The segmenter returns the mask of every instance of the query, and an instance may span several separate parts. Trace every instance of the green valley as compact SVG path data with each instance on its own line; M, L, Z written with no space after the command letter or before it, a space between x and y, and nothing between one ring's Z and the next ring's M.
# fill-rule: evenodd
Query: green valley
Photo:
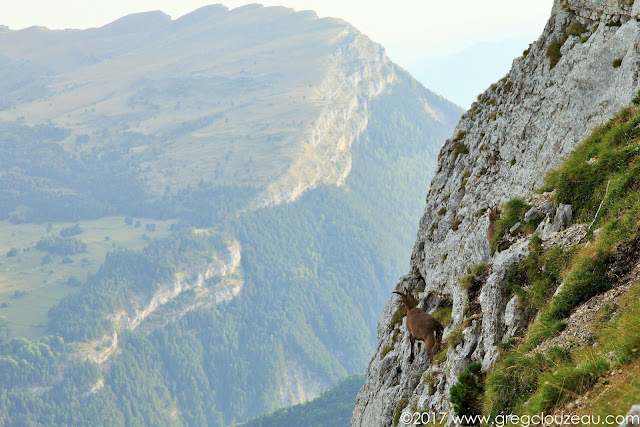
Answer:
M104 261L105 255L116 248L139 250L146 246L150 239L167 236L174 221L161 221L117 216L71 223L50 223L37 226L30 224L13 224L7 221L0 221L0 269L0 315L10 319L11 335L19 337L35 338L44 335L48 309L79 286L89 274L95 273ZM79 253L67 255L57 255L36 248L37 243L43 239L60 236L63 231L71 229L77 225L82 232L75 237L86 244L86 249Z
M0 33L0 59L5 63L0 110L0 324L0 423L8 425L228 425L313 399L352 374L363 372L375 345L375 324L393 283L405 268L427 187L442 142L450 134L462 110L428 90L386 57L383 49L343 21L282 8L264 8L253 5L229 11L220 6L206 7L176 20L158 12L128 16L101 28L78 31L51 31L40 27Z

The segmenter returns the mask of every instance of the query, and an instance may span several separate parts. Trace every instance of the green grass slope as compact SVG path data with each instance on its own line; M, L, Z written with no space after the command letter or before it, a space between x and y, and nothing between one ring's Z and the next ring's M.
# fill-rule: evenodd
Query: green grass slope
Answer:
M64 297L75 290L88 275L95 273L104 262L106 254L116 248L135 250L143 249L151 238L166 237L170 232L170 227L176 221L162 221L140 218L132 219L129 225L123 216L116 216L74 223L24 224L13 224L8 221L0 221L0 315L8 319L12 336L34 339L46 333L47 311ZM87 248L81 252L65 255L57 254L38 249L36 244L43 239L59 237L62 230L71 228L77 224L82 232L72 237L85 243Z
M543 249L538 238L532 237L530 245L531 253L517 265L509 275L507 290L518 294L532 321L524 336L505 346L498 364L487 376L485 394L481 398L486 414L511 413L529 415L543 413L567 413L571 411L580 415L624 415L637 400L637 384L631 379L637 371L640 341L639 308L637 303L640 287L637 269L640 264L640 228L637 221L640 216L640 151L638 147L640 140L640 109L632 106L598 129L580 145L562 166L547 177L544 191L555 190L556 202L573 204L575 221L591 226L583 243L572 249ZM590 329L590 345L554 345L542 351L539 345L559 335L574 320L571 315L586 302L615 288L605 302L600 304L594 319L584 326ZM563 287L554 295L553 291L562 281Z

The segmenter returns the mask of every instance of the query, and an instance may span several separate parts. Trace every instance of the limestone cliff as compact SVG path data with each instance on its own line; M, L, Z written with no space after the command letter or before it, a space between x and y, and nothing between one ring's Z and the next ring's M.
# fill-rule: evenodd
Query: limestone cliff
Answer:
M194 265L187 270L176 273L172 281L160 284L156 290L150 295L138 294L130 301L127 310L123 310L108 316L114 327L112 333L92 341L77 344L78 348L71 358L83 360L87 359L102 365L108 362L113 355L118 353L119 347L118 333L127 330L137 330L148 333L182 317L188 312L203 307L208 307L230 301L242 291L243 283L240 270L241 254L241 245L236 240L228 248L228 252L221 257L213 252L211 262L204 265Z
M388 59L382 47L346 23L344 30L332 40L333 51L329 57L326 74L318 88L317 95L323 106L313 126L307 129L300 157L290 166L287 174L273 182L256 202L258 206L294 200L306 190L322 183L342 185L351 171L351 146L368 126L368 103L386 90L393 90L393 86L408 76L398 73L397 66Z
M417 408L450 411L449 391L460 373L471 361L479 361L487 371L497 359L497 345L509 337L518 326L518 316L513 304L508 301L501 285L508 268L526 254L526 244L516 244L491 256L487 235L490 211L513 197L527 198L542 182L547 172L556 167L596 126L605 122L628 104L638 89L638 65L640 61L640 3L625 1L556 0L543 34L515 61L509 74L484 92L461 119L451 139L446 142L440 154L438 170L432 182L411 259L411 270L396 287L407 287L420 297L422 307L429 311L443 305L452 305L452 321L443 334L446 340L455 331L462 333L459 343L448 350L445 361L436 368L421 354L412 365L408 363L408 341L402 325L402 335L394 334L393 315L398 307L394 297L387 304L378 323L378 349L369 366L366 383L358 395L352 421L353 426L392 425L395 410ZM458 284L471 266L482 262L492 264L491 272L477 295L473 295ZM465 306L475 301L479 306L478 315L465 319ZM550 240L562 241L562 236L547 235Z

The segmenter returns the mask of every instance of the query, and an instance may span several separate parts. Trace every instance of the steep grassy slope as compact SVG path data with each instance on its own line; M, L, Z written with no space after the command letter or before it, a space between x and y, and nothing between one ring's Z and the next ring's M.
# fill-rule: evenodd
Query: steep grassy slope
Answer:
M558 250L553 254L541 247L532 238L533 252L514 268L506 288L517 292L523 305L528 306L534 319L516 347L505 351L495 369L489 372L484 409L491 414L513 412L527 414L566 410L565 404L578 400L582 414L625 414L637 397L627 390L607 390L607 385L637 364L639 336L637 297L640 287L638 272L640 261L638 214L640 207L640 193L638 185L640 109L636 107L624 110L613 120L593 133L560 168L549 175L544 190L554 190L557 202L571 204L575 210L575 220L589 226L584 242L564 254L565 261L560 264L559 279L544 291L541 279L553 258L558 259ZM599 389L592 399L579 399L599 383ZM530 268L533 259L546 259L541 265L542 271ZM605 393L618 396L612 403L596 396ZM532 297L537 291L542 297L535 303ZM560 279L563 285L552 295Z

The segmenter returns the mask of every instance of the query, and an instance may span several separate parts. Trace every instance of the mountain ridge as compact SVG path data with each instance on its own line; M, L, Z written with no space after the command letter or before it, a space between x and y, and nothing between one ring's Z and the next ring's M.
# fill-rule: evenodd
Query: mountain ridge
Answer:
M312 398L351 373L362 372L373 348L375 322L390 284L407 258L427 182L434 170L437 152L462 110L428 90L387 58L382 48L344 22L280 8L252 7L237 10L207 9L168 23L160 13L135 16L106 29L60 32L39 30L0 34L0 54L7 66L0 69L0 76L11 77L0 113L0 185L0 219L15 230L0 265L0 297L9 319L0 321L0 363L15 367L0 383L8 390L0 414L0 421L9 424L101 424L226 425ZM198 304L199 289L187 289L161 305L140 329L113 315L125 311L130 318L147 308L158 291L162 301L179 290L172 279L186 261L208 260L206 247L223 241L241 244L242 289L224 304ZM117 348L106 364L68 359L76 346L89 346L98 359L112 348L117 336ZM29 339L19 336L13 326L25 312ZM18 269L35 273L29 276L5 274ZM209 232L212 242L200 241ZM148 26L130 24L149 20Z
M343 21L331 18L319 18L312 12L295 12L288 8L253 5L228 10L220 6L205 7L174 20L159 11L131 15L99 28L86 30L20 30L0 36L0 53L15 62L27 60L44 69L22 77L20 86L37 85L40 89L29 99L15 90L17 100L0 111L0 119L28 124L47 122L71 129L71 133L60 145L71 151L104 150L104 144L126 136L135 155L141 158L142 180L154 188L155 196L163 195L168 184L174 191L201 180L224 184L241 182L263 190L256 207L294 199L307 189L321 183L340 184L349 173L349 147L367 124L361 113L368 102L398 80L402 72L386 58L383 48ZM252 35L239 34L236 29L256 19L271 20ZM280 56L285 49L296 64L296 73L288 71ZM313 61L296 60L304 44L304 56L312 45L316 55ZM264 159L273 158L269 169L252 161L252 152ZM429 110L442 116L440 101L433 96ZM305 35L292 39L281 28L301 32ZM356 72L350 69L352 61L361 61L364 67ZM180 64L188 61L193 72L184 73ZM206 39L223 37L224 43L207 43ZM191 159L188 171L177 165ZM216 163L216 176L210 173L209 163ZM214 149L207 144L212 139L218 140ZM246 117L246 123L239 122L233 117ZM236 99L229 98L230 89L235 91ZM194 161L193 151L199 152L198 161ZM82 145L76 143L76 138L82 138Z

